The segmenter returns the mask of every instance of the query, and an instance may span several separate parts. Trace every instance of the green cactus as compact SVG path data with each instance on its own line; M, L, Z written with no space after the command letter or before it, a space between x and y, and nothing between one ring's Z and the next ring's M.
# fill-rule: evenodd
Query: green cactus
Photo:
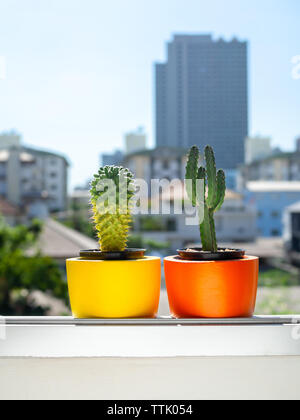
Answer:
M130 200L135 195L133 175L129 170L121 167L112 166L100 167L98 174L94 175L94 178L91 184L91 200L93 211L93 218L99 241L101 251L105 252L124 251L127 245L129 229L132 219L131 215ZM115 187L110 191L108 187L108 181Z
M214 213L221 208L225 198L226 188L226 183L225 174L222 169L217 172L213 148L210 146L205 147L205 156L206 168L202 167L198 167L200 157L200 153L197 146L193 146L189 153L186 171L186 180L191 182L187 182L187 192L188 196L191 201L193 206L196 207L204 204L204 219L200 226L200 231L203 250L211 252L217 252L218 248L216 236L214 217ZM197 193L197 181L202 180L204 181L204 197L200 197Z

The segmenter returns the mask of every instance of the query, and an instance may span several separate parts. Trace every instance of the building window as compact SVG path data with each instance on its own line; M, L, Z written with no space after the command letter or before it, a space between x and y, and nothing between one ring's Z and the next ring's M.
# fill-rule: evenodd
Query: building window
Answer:
M167 231L170 232L176 232L177 230L177 224L175 219L168 219L167 224Z
M164 160L162 166L164 170L168 170L169 168L169 161L168 160Z
M0 194L1 196L5 196L5 195L7 192L7 187L6 182L0 182Z
M279 237L280 235L280 231L278 229L275 229L271 230L271 236L275 237Z
M273 211L272 210L271 217L275 219L279 217L279 215L280 215L278 211Z

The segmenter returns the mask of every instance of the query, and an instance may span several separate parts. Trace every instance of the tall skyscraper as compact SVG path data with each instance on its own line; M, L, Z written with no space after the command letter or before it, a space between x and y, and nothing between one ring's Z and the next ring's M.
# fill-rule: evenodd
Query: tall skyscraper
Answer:
M175 35L173 41L168 44L168 55L167 62L156 64L156 140L157 146L168 146L188 148L195 144L202 148L207 144L212 145L215 149L218 165L226 169L233 169L244 162L244 145L245 139L248 135L248 83L247 60L247 42L241 42L234 38L230 43L221 39L214 42L211 35Z

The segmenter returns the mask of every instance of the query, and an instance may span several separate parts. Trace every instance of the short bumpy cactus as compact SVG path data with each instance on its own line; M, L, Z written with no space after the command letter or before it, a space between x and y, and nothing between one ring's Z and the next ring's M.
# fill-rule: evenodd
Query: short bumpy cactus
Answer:
M99 241L101 251L106 252L123 251L126 249L131 220L130 199L135 195L134 187L133 174L127 169L121 167L109 166L99 168L99 173L95 175L91 185L91 201L93 209L93 218ZM114 186L111 190L109 185Z
M199 165L200 153L198 147L195 146L190 149L186 171L187 189L187 193L194 207L200 206L204 204L204 219L200 226L200 231L203 250L211 252L217 252L218 248L216 236L214 217L214 213L220 209L225 199L226 187L225 173L222 169L217 172L213 148L210 146L205 147L205 156L206 168ZM204 182L204 197L200 197L197 191L197 185L199 180Z

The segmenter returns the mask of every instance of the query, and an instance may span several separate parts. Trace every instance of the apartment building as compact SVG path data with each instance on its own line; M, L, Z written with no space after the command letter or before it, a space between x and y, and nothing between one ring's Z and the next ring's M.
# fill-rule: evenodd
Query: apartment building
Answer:
M0 197L17 206L26 208L29 216L34 217L46 217L49 212L66 210L67 205L68 161L65 157L55 153L32 148L22 145L19 137L13 135L9 143L9 136L6 134L0 137Z
M239 170L238 183L239 189L243 190L248 182L259 181L275 181L279 182L300 181L300 151L296 151L289 153L276 153L273 155L266 158L254 161L247 165L241 166Z

